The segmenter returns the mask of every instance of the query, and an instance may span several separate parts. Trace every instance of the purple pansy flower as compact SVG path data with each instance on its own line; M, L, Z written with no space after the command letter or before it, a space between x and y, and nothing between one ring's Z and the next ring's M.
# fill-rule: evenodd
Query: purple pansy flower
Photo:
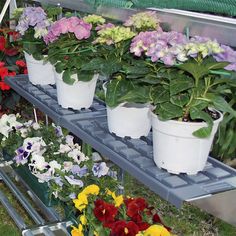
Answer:
M28 156L29 158L30 152L26 151L23 147L21 147L17 149L16 152L17 155L14 157L14 161L15 160L17 164L22 164L22 165L26 163L27 163L28 159L27 160Z

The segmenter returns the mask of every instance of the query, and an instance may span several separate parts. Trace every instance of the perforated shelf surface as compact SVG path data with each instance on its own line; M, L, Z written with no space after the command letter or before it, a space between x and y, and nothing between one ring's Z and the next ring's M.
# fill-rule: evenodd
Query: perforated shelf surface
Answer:
M151 132L148 137L143 137L139 139L123 138L118 138L115 134L109 133L107 123L106 112L106 108L103 102L95 98L91 108L78 111L71 109L65 109L58 105L55 86L48 85L46 86L35 86L30 83L27 76L6 77L5 81L18 93L27 100L33 104L50 117L58 124L64 127L89 144L96 150L143 183L153 191L164 199L178 207L180 207L184 201L200 197L208 196L217 193L231 190L236 188L236 171L232 168L210 157L209 157L204 170L196 175L189 176L185 174L176 175L170 174L164 170L157 168L153 161L152 140Z

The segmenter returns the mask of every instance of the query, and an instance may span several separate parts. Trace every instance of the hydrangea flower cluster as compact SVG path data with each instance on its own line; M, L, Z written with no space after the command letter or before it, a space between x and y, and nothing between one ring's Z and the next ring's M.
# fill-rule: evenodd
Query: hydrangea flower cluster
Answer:
M139 33L132 41L130 49L130 52L139 57L143 54L151 58L152 62L162 61L166 65L170 66L178 63L182 63L186 61L190 58L194 58L199 57L203 59L207 56L211 55L217 59L221 60L225 59L227 61L231 60L233 63L233 49L227 55L231 58L226 58L225 54L221 54L226 50L215 40L212 40L208 38L205 38L197 36L187 40L186 36L180 33L173 31L168 32L156 31L148 31Z
M108 25L106 23L105 27L102 27L101 25L101 29L97 32L99 36L98 37L94 42L95 43L105 44L109 45L116 44L122 41L124 41L130 39L135 36L135 33L131 31L131 29L127 27L120 26L116 26Z
M26 7L23 11L23 12L19 20L16 30L20 32L21 35L24 35L27 30L32 26L35 32L34 35L35 38L41 38L46 35L48 31L48 27L50 26L50 22L47 18L47 16L44 10L40 7Z
M220 62L222 61L226 61L230 63L229 65L224 68L227 70L236 71L236 51L235 51L231 48L230 47L225 45L221 45L221 47L224 51L215 55L214 54L214 59L215 57L216 61Z
M220 53L224 51L223 48L221 48L220 44L215 40L208 39L199 37L198 36L190 39L190 43L189 41L183 48L184 53L186 53L186 56L194 57L195 58L198 56L202 57L200 58L205 58L206 56L213 55Z
M157 30L159 27L159 20L155 11L147 11L145 12L141 12L133 15L129 17L129 19L125 21L124 26L131 27L135 30L141 32L139 31L153 30Z
M187 42L187 38L182 34L174 31L168 32L163 32L160 30L158 31L148 31L139 33L136 37L133 38L130 49L130 52L135 54L135 55L140 57L143 53L144 54L149 57L151 57L151 60L154 62L161 60L167 65L173 65L175 61L176 56L181 50L180 45L182 45L186 43Z
M83 17L83 19L84 21L93 25L95 25L104 24L106 20L101 16L93 14L91 15L90 15Z
M73 33L74 33L75 37L79 40L85 39L89 38L91 33L92 25L77 17L73 16L74 17L66 18L62 18L53 24L51 26L49 30L47 35L44 36L44 40L46 44L51 43L57 40L62 34Z

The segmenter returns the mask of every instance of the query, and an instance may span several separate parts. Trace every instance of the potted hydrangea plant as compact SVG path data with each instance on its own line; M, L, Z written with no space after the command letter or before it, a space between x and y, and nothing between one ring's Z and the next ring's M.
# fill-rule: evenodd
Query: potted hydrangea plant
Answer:
M224 98L224 92L230 92L231 86L235 86L235 80L227 77L231 74L226 70L231 68L226 57L221 56L225 50L214 40L204 38L196 37L187 40L184 35L174 32L148 32L142 33L132 40L131 51L137 56L145 55L148 58L145 66L149 66L150 70L144 81L153 85L151 95L155 109L152 116L154 159L157 166L163 168L172 173L178 174L180 173L195 174L203 169L207 160L211 145L219 123L223 118L221 112L229 112L235 116L236 112L231 108Z
M18 24L16 30L21 34L22 38L23 48L27 65L29 77L30 82L41 85L54 84L55 82L54 76L51 64L46 61L47 51L47 46L42 38L47 34L51 22L44 10L40 7L27 7L23 9L23 10L18 20Z
M107 114L109 131L114 133L118 136L123 137L127 136L133 138L139 138L142 136L147 136L151 127L150 104L148 104L150 97L145 95L149 92L149 86L145 86L137 77L143 77L144 71L140 70L134 71L133 76L128 75L128 71L132 70L132 66L140 64L139 60L134 59L129 52L130 43L132 38L140 31L144 29L147 30L159 28L159 21L155 12L141 12L130 17L124 24L124 26L115 26L111 24L105 25L98 29L98 36L94 43L102 45L101 52L104 62L98 61L99 64L103 65L101 71L109 78L107 83L105 85L105 99L107 107Z
M43 38L49 47L49 60L55 67L55 73L57 88L57 93L58 103L63 107L76 109L87 108L91 106L93 99L97 80L99 75L95 67L93 71L90 71L83 67L95 57L96 47L92 43L94 37L93 24L104 23L103 17L97 17L95 23L92 19L92 23L88 23L91 18L94 19L95 17L91 16L84 19L81 19L77 17L63 18L54 23L50 28L49 33Z

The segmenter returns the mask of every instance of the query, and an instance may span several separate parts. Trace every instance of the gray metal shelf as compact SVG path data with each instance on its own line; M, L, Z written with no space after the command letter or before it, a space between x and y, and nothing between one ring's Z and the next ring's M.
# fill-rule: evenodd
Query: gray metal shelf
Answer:
M163 198L178 207L180 207L184 201L191 201L213 196L214 194L236 189L236 170L210 157L203 171L196 175L189 176L185 174L177 175L170 174L164 170L160 169L154 164L152 155L152 141L151 134L147 137L143 137L140 139L120 138L108 131L105 106L102 102L95 98L91 108L78 111L71 109L66 109L62 108L57 104L56 91L55 87L50 85L44 86L35 86L30 83L27 76L17 76L4 79L14 90L49 116L56 122L69 130L77 136L89 144L95 149L133 176Z

